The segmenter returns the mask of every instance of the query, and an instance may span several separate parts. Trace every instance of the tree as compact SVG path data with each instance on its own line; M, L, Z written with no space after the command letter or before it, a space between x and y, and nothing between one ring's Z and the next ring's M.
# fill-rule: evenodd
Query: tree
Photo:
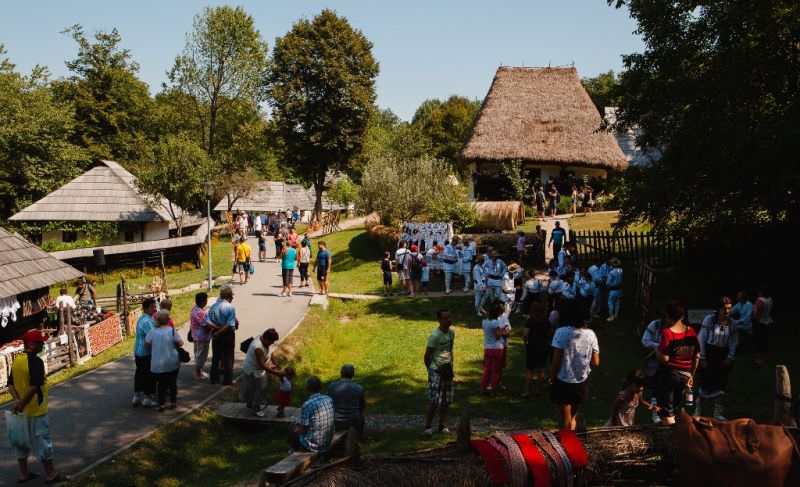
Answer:
M581 78L581 83L586 90L602 117L605 115L605 107L615 107L619 102L619 78L612 69L607 72L602 73L595 77L587 77Z
M433 155L439 158L447 160L452 164L456 164L458 155L466 140L481 105L478 100L470 100L464 97L453 95L444 102L436 106L428 101L424 102L415 115L415 119L419 119L421 131L431 140ZM462 176L467 176L467 167L456 166L458 173ZM424 113L433 107L426 119Z
M78 54L75 60L65 62L73 75L68 78L53 83L53 90L58 100L74 105L76 126L73 136L73 142L87 149L95 159L113 159L121 162L138 161L148 143L148 134L153 106L147 85L136 77L139 67L132 59L129 50L120 48L121 36L115 28L110 32L100 31L94 35L94 42L87 38L81 25L77 24L62 32L71 36L78 43Z
M240 7L221 6L216 8L206 7L203 13L196 16L193 23L193 31L188 34L183 52L177 56L169 77L172 86L190 95L203 121L202 126L207 130L206 149L208 154L213 157L216 151L217 130L220 113L230 109L235 111L235 102L256 103L264 98L264 81L267 69L267 48L254 24L254 19Z
M293 169L295 175L314 186L316 196L314 212L317 218L322 210L322 197L328 169L347 171L362 148L366 131L372 115L375 94L374 83L380 67L371 52L372 44L361 32L352 28L347 20L326 9L311 20L301 20L283 37L276 40L269 77L270 102L277 129L283 143L285 160Z
M211 166L211 160L200 146L185 136L168 135L153 147L151 152L146 158L137 175L136 183L138 190L147 195L151 204L163 207L169 214L177 228L178 236L181 236L185 218L190 211L201 207L205 197L203 184L206 180Z
M358 200L359 206L367 212L378 212L384 225L394 225L426 216L437 221L454 221L454 225L460 229L475 223L476 219L474 207L469 202L466 188L452 175L452 169L446 162L427 156L414 159L377 159L370 162L365 169Z
M0 44L0 219L5 220L13 214L61 186L83 172L87 167L90 157L85 151L70 142L75 130L74 112L71 104L54 99L49 88L47 70L37 66L29 76L24 76L15 71L15 67L5 56L6 52L4 46Z
M355 184L347 178L342 178L335 181L330 187L328 194L329 199L338 203L348 209L357 199L359 190L359 186Z
M616 129L637 126L642 130L637 142L645 149L663 149L663 157L647 169L627 171L615 193L621 205L620 226L641 219L648 219L658 228L698 229L703 228L734 228L738 224L795 221L800 217L800 160L797 156L800 151L800 57L796 41L800 36L800 5L796 1L766 0L761 2L625 1L610 1L618 7L627 5L645 43L645 52L624 56L625 71L621 74Z
M379 159L412 159L431 154L431 142L421 131L419 126L401 121L390 109L376 109L369 123L362 151L358 156L357 167L350 173L355 181L360 181L360 177L364 167L372 160Z
M534 192L534 185L536 181L529 177L529 171L525 169L524 164L519 158L505 162L499 166L501 174L507 178L512 188L508 195L510 198L521 201L524 200L530 200Z
M412 118L412 124L419 126L423 126L427 124L430 119L432 112L441 106L443 102L438 99L427 99L419 106Z

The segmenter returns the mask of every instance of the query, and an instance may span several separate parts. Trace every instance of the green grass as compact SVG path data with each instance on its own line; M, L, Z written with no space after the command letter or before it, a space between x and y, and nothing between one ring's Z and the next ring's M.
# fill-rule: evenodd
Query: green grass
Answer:
M617 213L609 213L607 212L590 214L584 214L579 211L576 217L572 217L568 219L569 229L575 231L609 231L613 230L612 225L617 222L618 218ZM517 228L527 232L534 232L535 226L542 223L538 218L527 217L525 224ZM647 223L641 222L626 227L628 231L644 232L649 231L652 227Z

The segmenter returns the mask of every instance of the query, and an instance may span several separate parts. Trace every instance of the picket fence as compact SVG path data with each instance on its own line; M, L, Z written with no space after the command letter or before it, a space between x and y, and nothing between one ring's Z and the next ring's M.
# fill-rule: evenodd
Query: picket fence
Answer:
M627 263L639 262L655 267L670 267L684 263L691 249L691 240L685 235L670 233L638 232L625 231L621 232L603 231L570 231L570 241L577 243L578 258L584 263L616 257Z

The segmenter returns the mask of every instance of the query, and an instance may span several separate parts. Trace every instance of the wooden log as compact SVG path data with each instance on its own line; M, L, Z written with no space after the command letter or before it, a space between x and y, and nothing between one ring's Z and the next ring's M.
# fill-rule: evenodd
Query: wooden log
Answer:
M797 426L794 418L792 414L792 402L793 398L792 394L790 377L787 369L785 365L776 365L776 393L774 415L773 421L777 424L788 426Z

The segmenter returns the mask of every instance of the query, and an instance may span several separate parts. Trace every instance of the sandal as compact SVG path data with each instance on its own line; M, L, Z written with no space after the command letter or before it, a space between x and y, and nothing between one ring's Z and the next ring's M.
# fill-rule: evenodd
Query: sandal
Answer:
M62 473L58 473L56 476L51 479L46 479L44 483L47 484L55 484L65 482L69 480L70 480L70 478Z
M32 480L34 480L40 477L40 474L35 473L30 471L28 477L21 479L21 478L17 480L17 483L20 484L26 483Z

